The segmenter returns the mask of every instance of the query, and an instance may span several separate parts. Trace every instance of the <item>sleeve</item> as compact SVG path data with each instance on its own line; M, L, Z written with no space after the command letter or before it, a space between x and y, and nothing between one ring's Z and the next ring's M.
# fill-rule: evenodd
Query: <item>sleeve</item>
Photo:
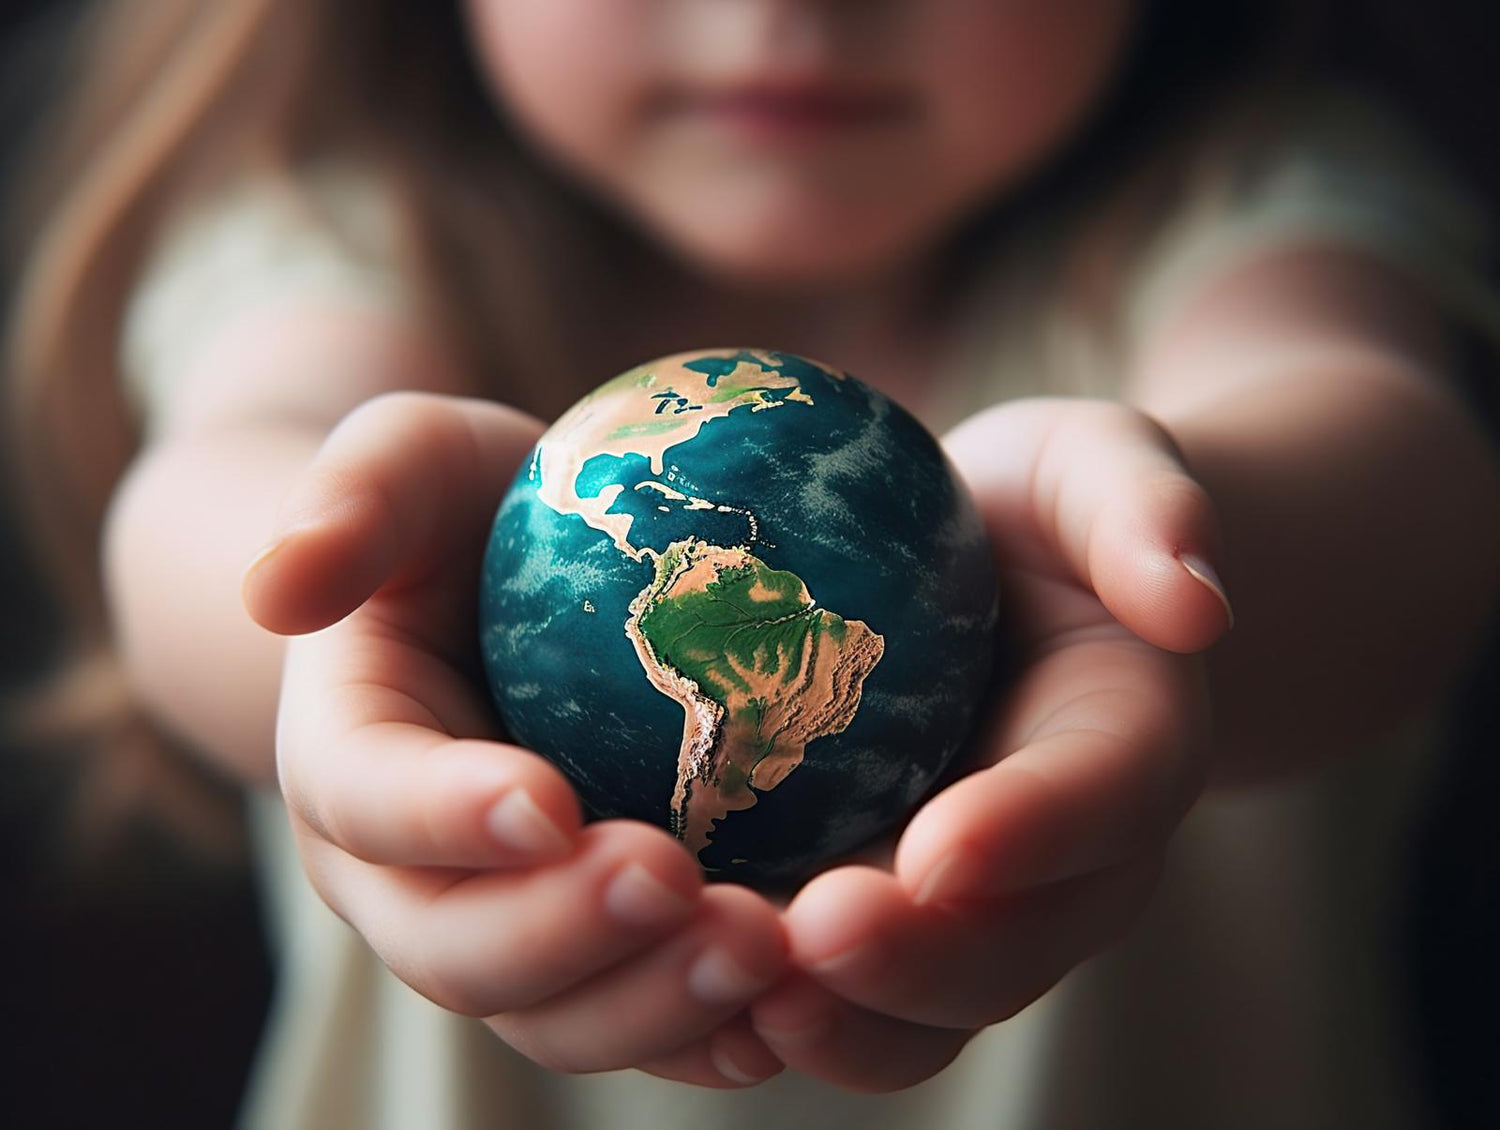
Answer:
M1130 343L1140 342L1205 280L1251 258L1300 242L1337 243L1387 260L1423 285L1446 315L1488 340L1500 344L1500 301L1485 274L1493 235L1486 212L1394 112L1357 91L1337 88L1311 97L1277 135L1204 160L1191 176L1180 207L1145 246L1128 273L1122 327Z
M165 403L200 345L237 318L281 305L328 299L399 313L411 307L410 287L399 266L398 214L393 201L372 179L347 168L329 166L294 179L266 174L237 180L185 206L161 234L128 301L123 318L120 361L126 395L149 435L160 421Z

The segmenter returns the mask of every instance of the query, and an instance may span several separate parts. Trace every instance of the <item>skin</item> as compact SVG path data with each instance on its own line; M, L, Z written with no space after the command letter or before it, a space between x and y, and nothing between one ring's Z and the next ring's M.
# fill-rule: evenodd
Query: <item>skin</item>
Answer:
M405 981L444 1007L478 1017L537 1063L571 1072L631 1066L705 1086L734 1087L792 1068L851 1090L901 1089L936 1074L984 1026L1007 1018L1125 931L1149 897L1166 843L1201 789L1303 773L1426 706L1460 667L1496 596L1496 461L1444 384L1441 324L1417 290L1391 269L1339 246L1308 243L1256 258L1205 282L1156 330L1128 374L1123 402L1029 400L989 407L943 437L986 520L1027 653L1018 686L990 715L977 764L925 804L896 839L815 877L784 906L732 885L709 887L666 832L624 820L582 825L577 800L561 773L533 753L501 743L466 664L480 545L502 490L543 425L477 395L423 328L326 305L274 311L205 344L158 440L121 485L107 531L107 569L122 647L140 692L164 720L247 781L279 781L305 868L318 891ZM856 23L835 3L472 0L475 45L502 100L542 149L660 237L707 280L709 323L834 359L899 353L914 266L977 198L1003 189L1060 142L1107 83L1130 14L1123 3L882 3ZM913 83L931 130L876 142L838 137L778 147L650 116L653 83L680 81L682 68L756 67L785 45L813 60L844 59L851 35L869 75ZM919 152L932 182L867 197L842 168L899 170ZM1049 63L1029 73L963 64L985 52L953 35L961 25L988 50L1026 57L1024 35ZM965 99L964 83L1025 82L1002 100ZM877 364L861 370L908 402L923 393ZM695 203L762 165L765 173L704 211ZM1232 631L1222 590L1202 578L1205 561L1229 583L1238 620ZM513 834L499 837L490 817L504 802ZM997 114L990 130L966 118L981 104ZM792 259L764 251L791 239Z
M595 189L602 202L633 217L694 267L737 285L823 287L900 274L931 250L934 234L1032 169L1069 135L1101 93L1129 31L1133 6L1126 0L892 2L852 3L714 0L471 0L466 5L476 53L501 106L540 152ZM814 134L741 128L708 105L715 94L745 85L811 84L876 100L883 109L864 124Z

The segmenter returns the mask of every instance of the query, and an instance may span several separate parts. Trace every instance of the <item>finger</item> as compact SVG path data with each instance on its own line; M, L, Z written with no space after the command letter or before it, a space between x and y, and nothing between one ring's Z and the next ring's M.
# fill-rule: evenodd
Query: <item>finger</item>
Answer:
M366 634L363 609L349 624L293 642L285 662L277 750L278 782L291 814L315 833L353 855L373 863L463 867L513 866L560 858L571 851L583 819L573 787L559 769L534 753L501 742L452 737L494 731L494 720L475 688L423 648L389 631Z
M520 463L543 429L540 423L518 411L486 401L412 393L392 393L375 397L345 417L327 438L311 466L281 505L274 541L247 567L242 594L248 613L266 629L282 634L304 634L335 623L384 585L408 583L447 563L454 554L477 558L484 531Z
M419 726L390 723L357 729L335 749L317 750L314 756L282 758L281 788L291 813L318 836L363 861L396 865L474 868L532 866L568 857L574 849L583 820L576 794L558 769L534 753L503 743L453 739Z
M845 868L823 874L805 888L784 917L795 963L831 991L871 1011L921 1025L971 1030L1010 1018L1056 984L1071 968L1121 937L1146 904L1159 872L1160 852L1117 869L1057 884L1010 899L941 906L917 906L893 876L869 869ZM758 1027L778 1055L785 1050Z
M553 995L532 1007L490 1017L487 1022L508 1043L541 1065L564 1072L591 1072L617 1069L649 1062L717 1029L773 984L786 968L786 943L776 911L751 891L726 884L705 888L694 922L671 939L565 992Z
M751 1005L750 1013L756 1032L781 1062L801 1073L851 1091L870 1093L894 1092L924 1081L950 1065L975 1032L917 1024L863 1008L843 998L803 974L794 974Z
M303 859L311 882L326 902L360 932L399 978L444 1008L475 1017L528 1007L583 983L643 950L694 918L702 876L687 853L665 832L634 821L604 821L582 831L575 855L552 865L529 870L473 873L373 865L346 855L322 841L300 834ZM687 1032L678 1045L698 1033Z
M1204 787L1208 719L1198 663L1151 648L1115 626L1039 657L1014 690L1008 712L981 744L980 768L943 789L912 816L896 847L895 872L916 903L999 897L1114 866L1164 844Z
M737 1088L755 1085L783 1071L785 1066L754 1031L746 1013L742 1012L709 1036L696 1040L672 1053L640 1065L640 1069L658 1077L713 1088Z
M1044 568L1051 553L1066 563L1074 578L1096 593L1111 613L1143 639L1172 651L1192 652L1209 646L1232 625L1232 612L1218 571L1219 533L1208 493L1187 472L1168 433L1150 418L1121 404L1040 399L1003 404L972 418L946 436L944 446L975 495L1004 567Z

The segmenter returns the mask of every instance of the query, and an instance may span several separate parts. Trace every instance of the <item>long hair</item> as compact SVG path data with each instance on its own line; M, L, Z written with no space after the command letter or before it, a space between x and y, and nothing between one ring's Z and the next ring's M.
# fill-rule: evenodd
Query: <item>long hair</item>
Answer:
M37 132L43 139L14 209L14 230L32 234L6 333L6 450L15 507L30 536L28 549L64 620L56 676L9 705L8 730L21 740L70 748L86 759L80 827L95 831L150 806L199 841L213 840L225 814L199 815L215 791L195 764L174 751L132 705L112 650L100 576L101 530L111 493L139 444L137 424L123 394L118 355L122 317L155 235L180 202L246 171L294 174L300 164L327 154L346 155L376 169L402 201L408 266L447 339L473 371L493 375L497 393L538 413L556 412L560 371L587 371L574 357L576 336L551 329L564 283L555 266L618 238L608 224L596 223L539 169L517 157L468 60L457 6L327 0L123 0L90 6L78 21L60 67L76 83ZM573 286L566 308L587 308L589 287Z
M629 320L629 309L610 297L649 290L649 275L672 268L646 241L524 151L494 107L475 66L457 3L423 5L397 0L116 0L89 8L63 62L72 87L47 122L16 227L34 235L9 326L5 362L10 428L7 444L37 564L66 617L61 680L32 700L30 715L100 751L99 769L135 750L135 797L176 795L167 815L203 828L191 815L193 792L163 787L182 765L134 712L112 654L100 579L100 533L110 496L140 441L122 393L118 355L122 316L153 239L181 201L247 171L279 171L294 182L298 165L331 154L359 160L391 186L404 218L402 250L427 314L496 395L549 418L579 390L579 380L637 358L591 358L564 322ZM1159 0L1146 6L1137 43L1107 109L1033 188L971 226L969 243L1059 183L1124 184L1137 152L1213 102L1211 95L1291 41L1286 13L1268 17L1265 4ZM633 271L640 285L621 288L621 271Z

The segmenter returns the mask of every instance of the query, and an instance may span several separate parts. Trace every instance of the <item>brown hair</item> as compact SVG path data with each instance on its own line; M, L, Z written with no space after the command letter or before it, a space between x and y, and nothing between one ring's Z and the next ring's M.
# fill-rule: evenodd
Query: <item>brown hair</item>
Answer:
M552 263L581 260L589 221L564 189L517 156L468 65L456 5L372 4L349 0L120 0L90 7L74 29L61 67L69 76L87 75L51 117L16 214L18 231L36 231L7 332L8 449L18 510L30 529L36 565L66 618L58 679L31 691L9 711L10 733L88 751L79 824L95 831L147 801L201 842L225 823L195 815L213 790L196 764L170 752L132 705L111 650L99 570L101 526L112 491L138 444L137 425L122 394L117 347L125 305L156 231L179 202L247 169L292 174L299 163L335 151L376 166L404 202L411 273L425 283L429 308L474 372L512 374L506 397L536 412L554 412L577 335L548 331L562 281ZM588 287L573 287L570 308L587 305ZM598 241L621 238L599 223ZM541 249L561 246L570 254L550 257Z
M639 358L581 357L583 335L565 333L558 319L629 319L630 311L608 301L623 269L645 275L671 269L623 224L585 201L541 162L527 158L493 108L469 53L459 5L341 0L116 0L90 8L67 54L66 74L82 78L50 121L22 211L21 229L37 231L10 325L6 360L12 456L40 567L67 617L65 678L31 704L30 717L92 734L110 761L133 747L139 765L177 765L166 774L140 767L137 795L175 795L156 783L181 774L181 758L152 759L161 744L133 712L111 655L99 573L100 530L108 500L139 440L122 392L117 354L122 313L154 234L179 202L249 168L293 173L300 163L331 153L355 157L389 181L404 207L405 249L429 311L466 363L514 403L548 417L565 405L581 374L607 373ZM1274 37L1259 34L1272 24L1252 2L1203 6L1195 0L1157 0L1145 12L1140 43L1108 109L1032 191L1001 207L966 233L973 245L1061 182L1111 184L1137 144L1179 119L1172 106L1208 103L1202 88L1220 86ZM178 788L170 816L195 825L192 796ZM649 293L648 279L622 293Z

